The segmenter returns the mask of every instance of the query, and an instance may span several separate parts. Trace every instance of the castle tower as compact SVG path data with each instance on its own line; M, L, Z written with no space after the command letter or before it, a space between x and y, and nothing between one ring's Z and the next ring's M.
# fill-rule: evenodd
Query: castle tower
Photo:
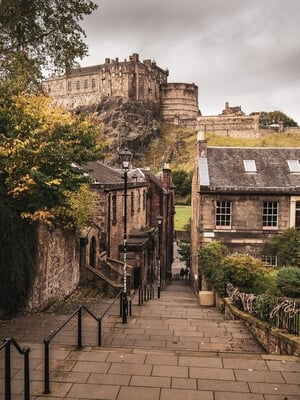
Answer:
M161 101L162 119L166 122L178 125L194 126L197 116L198 118L201 114L198 107L198 88L195 84L179 83L169 83L161 85Z

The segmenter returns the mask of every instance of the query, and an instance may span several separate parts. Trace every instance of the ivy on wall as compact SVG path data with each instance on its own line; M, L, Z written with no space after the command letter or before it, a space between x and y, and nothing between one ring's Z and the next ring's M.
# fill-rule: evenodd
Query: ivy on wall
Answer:
M34 281L37 262L37 238L36 225L32 224L20 219L17 215L10 211L2 209L0 211L0 304L0 316L15 313L25 305Z

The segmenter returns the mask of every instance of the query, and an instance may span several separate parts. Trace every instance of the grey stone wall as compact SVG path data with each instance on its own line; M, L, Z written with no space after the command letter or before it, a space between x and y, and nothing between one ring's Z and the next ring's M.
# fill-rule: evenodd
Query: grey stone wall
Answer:
M72 293L78 285L80 274L80 259L79 238L77 238L75 232L64 231L58 228L50 230L45 225L40 225L38 232L38 267L35 281L31 295L28 304L28 309L33 310L37 310L42 309L59 299L60 300Z

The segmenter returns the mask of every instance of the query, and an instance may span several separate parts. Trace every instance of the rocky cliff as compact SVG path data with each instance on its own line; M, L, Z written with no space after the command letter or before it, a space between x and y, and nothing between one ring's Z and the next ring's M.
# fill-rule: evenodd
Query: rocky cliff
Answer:
M151 141L159 136L160 128L160 107L156 104L150 102L131 100L126 99L122 97L104 97L97 105L90 107L81 107L79 112L95 112L98 116L103 125L103 132L108 141L108 145L105 151L105 161L111 165L116 165L118 161L118 149L126 144L134 155L135 160L138 160L144 153Z

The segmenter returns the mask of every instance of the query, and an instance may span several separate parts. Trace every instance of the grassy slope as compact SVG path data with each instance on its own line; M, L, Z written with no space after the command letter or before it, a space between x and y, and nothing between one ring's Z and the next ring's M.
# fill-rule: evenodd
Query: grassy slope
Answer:
M175 208L174 227L176 231L181 231L185 230L185 226L190 223L189 222L191 217L191 207L189 206L176 206Z
M160 137L153 140L145 154L142 164L148 166L155 174L161 167L163 162L169 162L171 170L181 169L192 172L194 163L194 154L197 135L197 131L192 129L176 126L164 124L161 129L161 133ZM209 146L258 147L300 147L300 132L287 134L271 133L263 137L250 139L244 138L238 138L219 136L207 133L206 137Z

